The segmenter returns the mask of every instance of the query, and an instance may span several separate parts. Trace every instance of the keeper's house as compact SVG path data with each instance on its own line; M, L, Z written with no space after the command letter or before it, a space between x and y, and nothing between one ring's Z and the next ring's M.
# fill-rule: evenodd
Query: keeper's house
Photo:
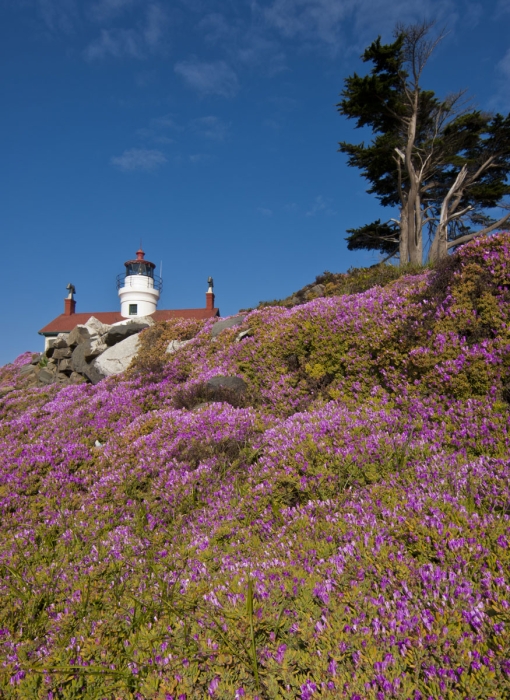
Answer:
M136 259L125 261L125 272L117 276L117 287L120 300L120 311L76 313L75 289L72 283L68 285L69 294L65 300L64 313L58 316L40 330L39 334L45 337L46 347L49 340L61 333L69 333L75 326L86 323L89 318L93 316L103 323L110 325L126 319L147 316L151 316L156 321L165 321L176 318L201 319L207 319L219 316L219 309L215 307L215 296L213 292L213 281L210 277L208 281L209 286L206 295L206 303L204 308L188 309L176 309L158 310L157 306L162 288L163 280L154 273L155 264L146 260L144 251L139 249L136 254Z

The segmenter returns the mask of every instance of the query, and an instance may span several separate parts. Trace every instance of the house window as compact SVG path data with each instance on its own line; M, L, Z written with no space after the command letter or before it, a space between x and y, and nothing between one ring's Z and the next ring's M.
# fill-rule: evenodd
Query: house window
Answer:
M129 315L137 315L137 304L129 304Z

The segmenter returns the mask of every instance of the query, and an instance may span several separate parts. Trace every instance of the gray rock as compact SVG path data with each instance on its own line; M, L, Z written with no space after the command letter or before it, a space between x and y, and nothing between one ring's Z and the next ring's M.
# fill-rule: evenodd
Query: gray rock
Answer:
M38 365L42 357L43 356L39 353L36 353L32 355L31 365Z
M84 357L89 363L93 358L97 357L107 349L107 347L100 337L94 336L89 340L82 344L84 349Z
M246 329L248 330L242 331L238 334L236 338L236 342L240 342L242 340L246 337L249 337L253 335L253 330L251 329Z
M88 363L85 358L85 354L86 348L84 342L75 348L71 360L71 366L73 371L87 378L92 384L96 384L105 378L105 374L98 370L93 363Z
M139 341L139 337L137 334L131 336L109 348L98 357L92 364L98 372L105 376L109 376L123 372L130 366L131 362L138 353Z
M105 344L109 347L113 346L131 336L140 332L149 326L148 322L133 321L121 324L115 324L109 328L104 337Z
M4 387L0 387L0 398L2 398L14 390L16 388L13 386L6 386Z
M63 386L67 386L71 384L69 377L66 373L58 372L55 376L55 382L60 385Z
M246 315L239 315L220 321L216 322L211 329L211 337L215 337L219 334L225 329L234 327L242 324Z
M167 355L168 354L172 354L176 352L181 348L185 346L190 342L192 341L188 340L182 341L176 340L171 340L166 350Z
M68 347L74 348L82 343L87 341L90 339L91 333L88 328L84 325L78 325L71 331L68 337Z
M103 336L109 330L110 326L106 324L104 324L95 317L91 316L84 325L88 329L91 336L94 335Z
M37 367L31 364L26 364L28 365L23 365L20 370L19 373L24 376L27 375L36 374L38 370L37 371Z
M48 385L52 384L55 380L55 374L48 370L49 369L43 368L45 369L40 370L38 376L38 382L43 385Z
M206 387L209 389L213 389L220 388L238 392L244 392L247 388L246 382L241 378L234 376L223 376L219 375L210 379L206 383Z
M71 374L73 370L72 359L67 358L65 359L60 360L58 367L58 370L61 374L62 372Z
M195 412L204 408L206 408L212 405L217 402L211 401L206 401L198 404L191 409L192 412Z
M61 360L66 358L70 358L72 355L72 350L70 347L67 347L63 348L55 349L53 353L52 358L54 360Z
M117 327L124 325L127 325L133 323L137 323L144 324L147 326L151 326L155 324L153 317L149 315L144 316L130 317L118 322L111 325Z
M60 334L55 340L53 344L53 348L54 350L68 347L68 344L67 339L69 334L63 334L65 335Z
M324 295L325 287L321 284L317 284L307 291L306 296L307 299L311 299L321 297L325 296Z

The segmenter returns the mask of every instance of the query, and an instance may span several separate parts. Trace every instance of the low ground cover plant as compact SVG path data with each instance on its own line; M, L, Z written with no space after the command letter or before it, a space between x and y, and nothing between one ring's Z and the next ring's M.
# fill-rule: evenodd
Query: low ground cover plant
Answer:
M141 351L129 371L93 386L25 388L20 367L31 360L30 352L0 370L0 697L11 700L255 698L494 699L510 697L510 297L510 238L503 234L468 244L440 269L419 271L355 294L320 298L292 308L270 307L251 312L242 324L211 339L210 322L173 321L144 331ZM248 385L242 402L201 399L207 380L218 375L240 376ZM170 340L190 341L172 354L165 353ZM251 330L238 341L239 330Z

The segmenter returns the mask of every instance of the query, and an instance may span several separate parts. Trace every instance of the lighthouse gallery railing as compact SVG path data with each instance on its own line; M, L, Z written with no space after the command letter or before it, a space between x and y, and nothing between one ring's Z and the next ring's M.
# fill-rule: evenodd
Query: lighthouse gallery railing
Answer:
M127 286L131 286L140 289L145 286L151 289L155 289L161 292L163 287L163 279L157 275L151 277L141 274L126 276L125 272L116 276L116 286L118 290ZM146 281L144 285L144 280Z

